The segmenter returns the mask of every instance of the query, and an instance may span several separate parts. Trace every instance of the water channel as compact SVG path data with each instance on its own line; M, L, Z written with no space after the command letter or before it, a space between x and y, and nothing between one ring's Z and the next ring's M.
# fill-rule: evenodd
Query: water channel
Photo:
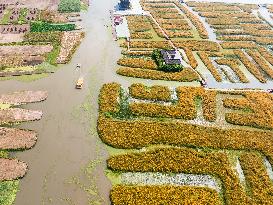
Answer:
M20 190L17 195L15 205L33 205L52 204L56 205L69 204L88 204L87 193L80 188L80 186L69 183L75 176L80 179L83 183L89 183L88 179L84 172L83 168L87 166L90 161L97 159L98 154L102 155L102 163L99 164L95 172L97 188L102 198L108 201L111 186L104 174L105 162L107 158L107 153L101 143L96 133L96 125L98 104L97 101L100 87L107 82L119 82L127 85L130 83L126 79L115 74L116 62L120 56L120 49L117 43L113 40L110 23L109 10L113 8L117 1L101 0L93 0L88 12L82 15L84 28L86 29L86 36L70 63L61 67L57 72L47 77L40 80L28 83L11 80L9 81L1 81L0 92L4 93L22 90L45 90L49 92L49 96L47 100L41 103L31 104L23 108L42 110L44 114L42 120L35 122L21 124L19 127L34 130L39 133L37 145L32 149L27 151L13 153L12 155L25 162L29 165L29 170L27 174L20 182ZM79 77L79 73L75 69L76 63L81 63L85 80L85 86L83 90L77 90L74 88L75 80ZM86 110L80 109L80 106L85 103Z
M82 183L86 185L90 182L83 169L91 162L101 156L101 160L94 172L95 180L90 183L95 183L99 194L104 200L104 204L109 204L109 193L111 186L109 180L104 175L105 164L108 154L97 135L96 127L98 112L98 97L100 88L104 83L111 82L119 82L124 86L128 86L132 83L157 84L170 86L195 85L195 83L188 83L157 81L124 77L120 76L115 73L116 67L116 62L120 56L120 49L117 42L114 41L111 32L110 17L109 10L113 9L119 0L93 0L87 13L82 14L83 26L86 31L86 36L69 64L61 66L56 73L40 80L27 83L13 80L5 81L0 81L0 93L4 93L22 90L45 90L49 92L49 96L47 100L43 102L24 106L24 108L42 110L44 114L42 120L35 122L21 124L18 127L37 131L39 133L37 145L32 149L27 151L12 153L12 155L23 161L27 162L29 166L29 170L27 174L20 182L20 190L17 195L15 205L44 205L51 204L56 205L73 204L88 204L88 194L81 187L80 183L76 184L69 182L76 177ZM79 73L74 69L77 62L82 64L85 81L85 86L83 90L74 90L74 81L79 77Z

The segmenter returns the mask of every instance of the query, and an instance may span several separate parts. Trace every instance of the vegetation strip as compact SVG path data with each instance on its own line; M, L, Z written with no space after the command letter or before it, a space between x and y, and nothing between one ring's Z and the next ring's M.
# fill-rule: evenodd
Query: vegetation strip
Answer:
M202 205L209 204L220 205L221 201L218 196L217 192L207 188L183 186L125 186L119 185L114 187L111 191L110 195L111 201L113 205L120 205L124 204L131 205L147 205L154 204L152 205L171 204L175 205L182 204L197 204Z

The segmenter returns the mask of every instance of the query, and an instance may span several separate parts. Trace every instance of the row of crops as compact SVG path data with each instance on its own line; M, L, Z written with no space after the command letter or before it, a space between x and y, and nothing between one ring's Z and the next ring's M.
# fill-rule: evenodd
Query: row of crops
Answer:
M149 204L225 204L229 205L272 204L273 181L273 117L273 94L268 89L272 83L273 62L272 39L273 28L258 15L254 13L260 8L253 4L240 4L208 3L191 1L184 3L176 0L166 1L141 0L141 5L148 15L126 15L131 39L118 39L123 55L118 61L117 74L130 78L133 83L129 87L116 83L105 84L101 89L99 99L99 116L97 124L98 133L102 141L112 148L107 163L107 174L113 185L110 195L112 205L132 204L136 205ZM160 51L176 50L180 53L183 63L182 69L172 70L162 68L164 61ZM205 177L210 175L220 188L209 187ZM197 182L187 175L201 176ZM216 39L210 37L213 30ZM142 79L152 79L147 81Z

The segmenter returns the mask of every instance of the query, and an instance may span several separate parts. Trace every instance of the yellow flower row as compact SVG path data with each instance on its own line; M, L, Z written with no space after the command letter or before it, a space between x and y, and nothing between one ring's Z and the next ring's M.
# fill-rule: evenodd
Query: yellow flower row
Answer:
M238 57L242 62L247 69L261 82L264 83L266 82L266 80L262 74L259 70L259 69L256 65L251 62L243 51L239 50L234 50L235 55L239 56Z
M273 94L268 93L264 92L260 92L248 91L241 94L245 97L244 98L238 99L225 99L224 102L224 106L230 108L237 109L246 110L245 112L241 113L227 113L226 116L226 120L231 123L239 125L251 126L261 128L273 129Z
M234 128L235 129L228 128L227 129L207 126L189 124L185 122L167 120L163 121L149 120L137 120L137 119L128 121L116 119L107 118L102 115L100 115L98 122L98 133L103 142L116 148L129 149L140 148L156 144L162 144L184 146L190 146L207 148L220 149L251 150L261 151L273 164L273 141L272 137L273 133L272 131L258 130L253 130Z
M178 103L170 105L165 105L157 103L131 103L129 106L132 113L138 115L142 116L142 115L146 116L155 117L176 118L180 118L187 119L191 120L197 118L196 101L197 96L203 100L202 106L203 108L203 114L205 119L213 122L216 118L216 91L210 90L206 90L202 88L186 87L178 87L176 90L178 97Z
M237 18L231 17L227 17L225 18L207 18L206 20L209 24L214 25L236 25L240 23Z
M256 63L269 77L273 79L273 70L267 63L263 58L260 53L256 50L251 49L253 50L247 50L248 55L252 57L252 58Z
M211 73L217 82L221 82L222 81L222 77L221 76L211 61L208 54L204 52L198 52L198 54L200 58L207 68Z
M272 52L270 52L265 48L261 46L257 48L259 49L258 50L260 53L266 60L267 61L273 66L273 55L270 53Z
M226 65L230 67L236 74L239 78L241 82L246 83L250 82L249 81L246 77L244 73L240 70L239 65L240 67L240 63L237 59L223 58L219 58L221 59L217 59L216 62L217 63L220 65Z
M148 48L153 49L155 48L168 49L172 48L168 41L130 41L130 47L133 48ZM124 47L127 47L127 43L125 43L120 46Z
M132 50L129 51L125 50L127 51L123 50L122 53L123 55L134 56L151 56L152 52L153 51L130 51Z
M224 49L244 49L257 48L257 44L255 42L249 41L232 41L230 42L222 42L221 45Z
M268 173L265 167L263 160L260 156L255 153L245 153L240 156L240 162L243 169L245 178L248 184L248 186L252 194L254 203L257 204L271 204L273 201L273 185L271 180L268 175Z
M196 28L197 29L199 34L201 38L206 39L208 39L208 33L203 24L195 14L194 14L187 8L183 5L179 3L175 2L177 3L175 3L176 5L181 11L185 13L185 14L193 24Z
M119 111L119 102L121 87L122 86L116 83L111 83L109 84L104 84L102 88L101 89L99 97L99 108L100 112L108 112L115 113Z
M154 70L157 69L157 65L156 64L152 59L138 58L122 57L124 58L119 59L117 63L118 63L118 65L129 67L135 68L150 69Z
M153 36L151 32L134 32L130 33L130 38L133 39L152 39L153 37Z
M220 49L220 47L218 43L212 41L208 41L192 40L187 40L185 41L174 41L175 46L176 46L183 49L183 48L187 48L193 51L219 51Z
M192 38L194 37L191 31L185 31L187 30L183 31L179 30L172 31L174 30L167 30L165 31L167 35L171 38Z
M186 148L158 148L153 150L139 153L132 153L113 156L108 159L107 164L109 168L115 171L144 172L158 172L179 173L202 174L208 174L220 178L222 183L224 199L227 205L236 205L240 204L244 205L251 204L251 199L247 195L238 178L233 170L226 154L222 152L207 152Z
M167 73L163 71L146 69L136 68L124 67L117 69L117 73L124 76L140 78L158 80L176 81L185 82L190 82L199 80L199 78L198 74L194 72L191 68L183 68L183 70L179 72L169 73Z
M209 204L214 205L218 205L222 204L218 193L214 190L207 188L203 187L181 186L168 185L162 186L131 186L119 185L112 188L110 195L111 201L113 205L158 205L166 204L179 205L183 204L196 205L207 205Z
M153 100L166 101L170 101L171 99L171 92L169 88L165 86L161 86L157 85L151 87L147 87L142 84L138 84L140 83L136 84L133 84L129 87L130 95L135 98L142 99Z
M189 61L189 63L191 66L191 67L195 69L198 65L198 63L195 58L192 51L190 49L186 48L183 49Z

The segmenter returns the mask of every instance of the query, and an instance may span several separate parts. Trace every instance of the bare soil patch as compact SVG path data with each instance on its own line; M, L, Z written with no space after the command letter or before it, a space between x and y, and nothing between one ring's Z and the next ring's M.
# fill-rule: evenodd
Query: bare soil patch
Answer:
M48 53L52 51L53 47L52 45L26 45L20 46L16 45L18 46L1 46L0 49L0 56L7 56L22 55L26 55L30 56L37 55L42 55L46 53Z
M27 168L27 164L16 159L8 159L0 158L0 181L7 180L12 180L16 179L21 178L26 174Z
M0 34L0 43L5 43L18 42L22 42L24 39L24 34Z
M36 144L37 140L37 133L33 131L23 130L19 129L9 128L0 127L0 149L5 150L10 150L25 149L29 149L33 147Z
M46 100L47 96L48 98L48 93L45 91L19 91L21 92L17 92L6 94L4 94L0 95L0 103L5 104L19 105L29 103L40 102Z
M42 117L42 111L38 111L28 110L17 108L12 108L8 109L0 110L0 124L12 123L28 121L40 120Z

